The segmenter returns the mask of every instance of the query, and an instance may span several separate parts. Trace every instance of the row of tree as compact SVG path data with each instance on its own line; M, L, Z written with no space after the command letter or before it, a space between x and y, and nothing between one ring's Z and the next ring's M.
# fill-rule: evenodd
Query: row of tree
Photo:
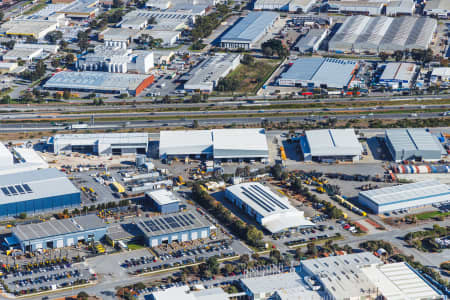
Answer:
M219 202L202 188L202 187L199 183L195 183L192 188L192 199L209 211L212 214L223 224L227 227L236 235L240 238L245 241L249 244L256 247L262 247L262 243L263 235L262 231L258 230L254 225L249 225L245 223L232 214L231 211L226 208Z

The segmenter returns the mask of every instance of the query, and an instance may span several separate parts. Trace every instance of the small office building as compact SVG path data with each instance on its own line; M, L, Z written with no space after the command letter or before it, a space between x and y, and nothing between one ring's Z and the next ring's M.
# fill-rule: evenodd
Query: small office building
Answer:
M211 231L214 227L203 217L194 211L186 211L184 212L174 213L145 219L141 219L136 222L137 226L142 233L147 244L151 247L155 247L164 244L169 244L173 242L183 242L196 240L202 238L209 238Z
M146 193L146 198L150 200L151 206L155 208L158 212L165 213L173 213L178 212L180 208L179 209L180 200L173 192L165 189L158 189L160 190L151 191Z
M17 241L23 251L35 251L39 249L52 249L73 246L81 242L100 241L106 234L107 230L107 226L100 218L95 215L86 215L68 219L52 220L40 223L29 224L23 225L19 225L13 228L12 233L13 240Z

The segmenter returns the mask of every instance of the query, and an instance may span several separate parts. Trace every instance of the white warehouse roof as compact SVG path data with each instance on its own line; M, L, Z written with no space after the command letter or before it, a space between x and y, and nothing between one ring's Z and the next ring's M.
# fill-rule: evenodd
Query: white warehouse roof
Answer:
M268 157L268 148L265 130L257 128L257 129L250 128L248 129L219 129L213 130L213 143L214 157L218 158L254 157Z
M180 201L174 194L174 193L165 189L161 189L153 191L145 193L148 195L148 196L161 206L164 205L180 202Z
M365 268L361 268L361 270L369 279L376 284L379 291L387 300L399 300L408 299L412 300L429 299L441 299L442 295L433 287L420 275L406 263L402 262L382 265L376 267L373 266Z
M379 206L388 205L424 199L443 196L450 200L450 187L435 180L428 180L419 182L383 188L360 192L359 194L365 197Z
M300 211L291 205L286 197L281 197L274 193L267 187L259 183L248 182L228 187L226 192L230 193L248 206L259 215L262 217L260 224L273 233L279 232L289 228L293 228L303 226L313 226L313 223L305 219L303 211Z
M311 130L305 132L311 155L314 156L356 156L362 154L363 149L356 136L354 129L324 129L320 130Z
M187 130L183 131L160 131L160 143L159 150L160 156L165 155L193 155L208 154L212 153L212 146L213 142L212 137L212 132L209 130Z
M0 167L3 168L8 168L13 166L14 160L12 153L9 150L3 143L0 143Z
M252 128L250 129L225 129L203 130L173 131L160 131L160 156L167 155L197 155L204 154L209 156L213 154L216 159L224 158L257 157L268 158L268 149L265 130L260 128Z

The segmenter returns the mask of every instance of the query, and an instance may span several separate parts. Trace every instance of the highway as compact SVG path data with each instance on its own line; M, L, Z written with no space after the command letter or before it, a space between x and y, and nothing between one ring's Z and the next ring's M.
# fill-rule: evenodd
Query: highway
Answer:
M73 119L88 118L92 115L96 118L104 118L113 117L117 118L140 117L146 117L150 116L155 117L194 117L199 116L204 117L208 115L235 115L278 113L288 114L291 113L312 113L327 112L331 113L336 112L340 112L354 110L359 112L364 111L377 111L386 112L394 110L400 110L404 109L409 110L430 110L437 109L448 110L450 109L450 105L391 105L393 106L374 107L366 106L362 107L336 108L315 108L293 109L247 110L249 109L229 110L193 111L153 112L116 112L85 114L76 113L70 114L63 114L55 113L47 115L40 113L31 113L27 114L21 113L11 113L0 115L0 120L12 120L16 119L23 120L35 120L45 118L56 118Z
M355 102L364 102L371 101L386 102L386 105L391 102L408 101L424 101L424 105L426 101L439 100L448 100L450 97L442 95L436 96L420 96L413 97L409 96L401 97L366 97L344 98L305 99L280 100L276 100L276 97L265 98L260 96L244 97L237 97L234 101L227 97L210 97L207 102L197 103L179 102L181 103L135 103L135 99L116 100L115 103L129 103L127 104L115 105L109 104L102 106L98 106L86 105L89 100L63 100L63 104L56 102L53 104L47 104L37 105L33 104L21 105L5 105L0 106L0 113L17 112L27 113L40 112L58 113L67 112L86 112L110 110L139 109L165 109L196 108L219 107L258 106L279 105L319 103L340 103L348 101ZM147 102L153 102L149 98Z
M123 121L95 121L95 124L88 127L87 129L96 129L103 130L110 129L133 128L159 128L181 126L191 126L194 121L178 117L171 119L142 121L140 120L136 121L123 119ZM214 117L197 120L200 126L222 125L243 124L258 124L264 119L275 122L285 122L288 118L290 121L321 120L326 120L329 116L311 116L304 115L300 116L292 116L254 117L241 117L226 118ZM0 132L16 132L37 131L60 130L65 130L67 126L54 126L49 122L40 122L38 123L6 123L0 124ZM369 116L366 114L357 114L335 115L336 119L341 120L357 119L361 118L368 119L401 119L410 117L410 113L396 113L388 114L376 114ZM422 113L417 117L422 118L430 118L439 117L441 113Z

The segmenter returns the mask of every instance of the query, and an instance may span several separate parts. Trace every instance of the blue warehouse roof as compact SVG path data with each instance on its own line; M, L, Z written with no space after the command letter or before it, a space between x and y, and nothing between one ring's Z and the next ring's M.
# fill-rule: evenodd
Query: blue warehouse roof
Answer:
M0 204L5 204L30 200L59 196L77 193L79 193L79 191L66 176L65 174L53 168L44 169L18 173L5 175L0 176Z
M257 40L264 34L266 30L278 17L278 13L265 11L263 12L251 12L245 17L239 21L227 32L222 36L221 40L231 41L235 41L252 42Z
M285 80L302 81L315 83L315 85L325 84L329 87L341 88L348 85L354 76L354 71L358 66L357 62L349 60L345 60L332 58L327 58L314 57L310 58L302 58L295 61L285 73L281 74L280 79Z

